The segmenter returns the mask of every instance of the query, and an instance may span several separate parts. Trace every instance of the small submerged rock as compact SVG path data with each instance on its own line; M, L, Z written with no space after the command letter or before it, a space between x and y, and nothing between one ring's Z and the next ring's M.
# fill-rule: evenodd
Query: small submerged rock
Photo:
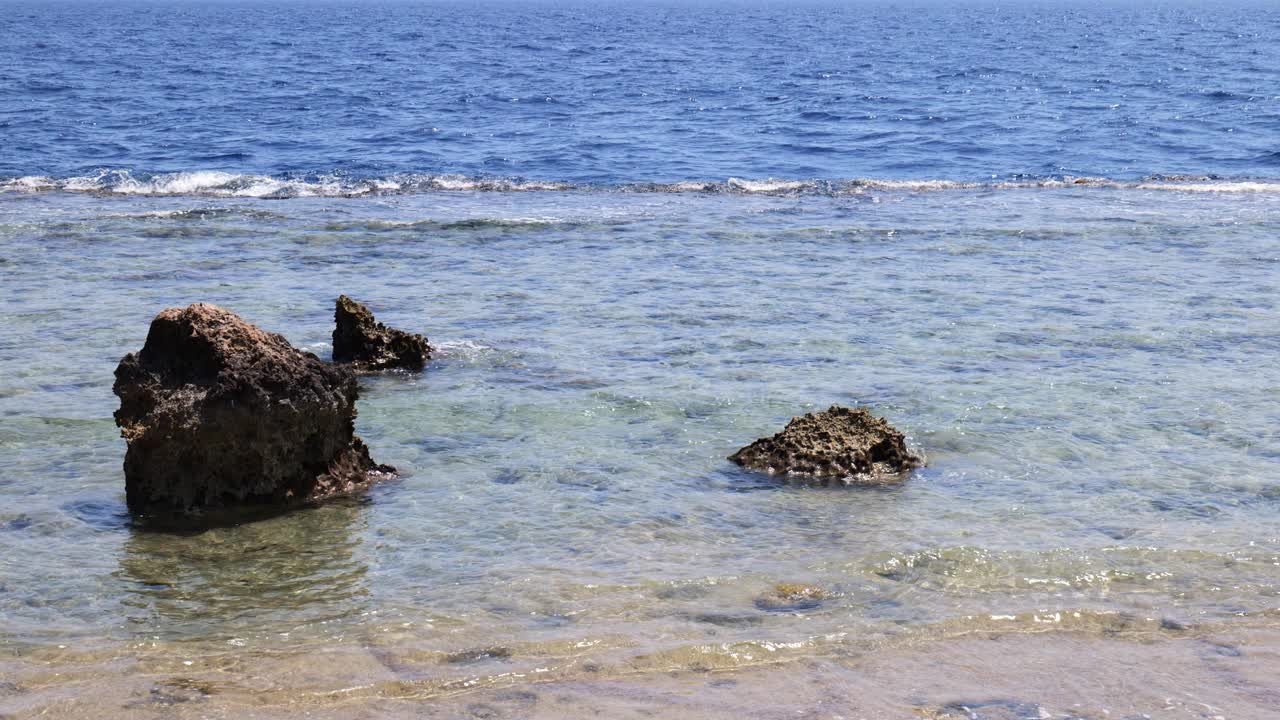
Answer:
M793 612L814 609L820 606L829 595L823 588L814 585L791 583L780 583L756 598L755 604L758 609L774 612Z
M446 664L466 664L495 659L510 659L514 653L508 647L494 646L495 647L476 648L459 651L446 654L443 659Z
M723 627L750 627L762 624L763 619L755 615L709 612L688 616L692 621Z
M357 492L395 469L373 463L363 442L353 434L357 381L349 369L324 363L317 356L294 349L284 337L263 331L228 310L199 302L188 307L163 310L152 322L142 351L126 355L117 367L114 390L122 402L114 417L128 445L124 463L128 509L154 516L204 514L213 510L243 507L284 507Z
M826 411L793 418L784 430L771 437L758 440L734 453L729 459L746 468L774 474L790 474L826 478L840 478L854 482L882 482L899 479L904 472L922 465L922 460L907 449L904 435L881 418L877 418L865 409L833 406Z
M332 337L334 363L350 364L355 370L372 371L392 369L403 369L416 372L422 370L431 356L432 349L424 336L387 327L376 320L367 307L342 294L336 301L335 316L335 328Z
M158 683L151 688L149 697L145 703L167 706L204 701L214 693L212 687L206 684L183 678L174 678L163 682ZM144 703L135 703L136 706Z
M979 700L951 702L936 708L927 709L922 714L930 720L1037 720L1054 717L1038 704L1020 699L995 698Z

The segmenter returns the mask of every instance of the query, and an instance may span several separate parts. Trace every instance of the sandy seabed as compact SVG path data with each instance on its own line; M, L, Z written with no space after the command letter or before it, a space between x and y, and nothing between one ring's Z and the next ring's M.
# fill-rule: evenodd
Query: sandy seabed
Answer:
M7 657L0 664L0 717L113 718L623 718L761 718L1037 720L1135 720L1139 718L1269 720L1280 717L1280 628L1231 628L1179 636L1115 637L1085 633L986 634L910 643L854 658L815 658L723 671L682 670L594 677L589 673L542 682L536 680L422 694L372 654L302 655L224 668L221 672L144 668L124 658L89 664Z

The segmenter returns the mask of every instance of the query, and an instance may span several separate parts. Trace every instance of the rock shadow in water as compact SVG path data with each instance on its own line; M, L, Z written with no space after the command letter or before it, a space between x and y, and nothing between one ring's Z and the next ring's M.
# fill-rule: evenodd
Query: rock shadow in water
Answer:
M306 512L280 515L256 522L181 534L134 527L125 543L116 577L129 583L123 603L128 619L149 634L166 633L176 637L203 636L213 627L224 633L256 633L317 620L358 615L368 591L364 581L370 570L358 552L367 509L357 502L336 501Z

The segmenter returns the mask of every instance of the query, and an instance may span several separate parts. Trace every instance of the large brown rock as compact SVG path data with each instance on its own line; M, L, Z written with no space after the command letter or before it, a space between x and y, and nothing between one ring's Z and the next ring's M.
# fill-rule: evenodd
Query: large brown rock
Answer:
M128 506L134 512L150 514L202 514L213 510L250 506L289 506L356 492L393 469L373 463L363 442L353 434L357 383L350 370L325 363L312 354L294 349L283 336L263 331L228 310L198 302L188 307L166 309L153 320L142 351L125 355L117 368L114 389L122 404L114 416L128 445L124 465Z
M358 371L373 371L391 369L403 369L416 372L422 370L431 356L431 349L424 336L390 328L377 321L367 307L342 294L336 301L335 316L335 329L333 333L333 358L335 362L349 364Z
M820 478L839 478L851 482L882 482L901 478L903 473L922 464L922 460L907 449L904 435L881 418L877 418L865 409L833 406L826 411L793 418L784 430L771 437L758 440L736 452L728 459L747 468L772 473L810 476Z

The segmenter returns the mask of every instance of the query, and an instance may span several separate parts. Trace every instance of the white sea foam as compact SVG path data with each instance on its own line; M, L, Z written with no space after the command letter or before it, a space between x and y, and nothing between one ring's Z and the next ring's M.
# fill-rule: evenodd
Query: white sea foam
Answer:
M851 181L850 186L880 190L929 191L935 191L980 188L981 184L941 180L868 180Z
M1147 182L1136 184L1136 189L1187 192L1214 193L1280 193L1280 182L1230 181L1193 181L1191 182Z
M737 178L728 178L727 185L730 189L741 192L752 193L772 193L795 192L813 187L815 183L802 181L770 179L760 180L752 180Z
M394 180L400 189L411 191L428 191L433 190L456 191L512 192L531 191L553 191L574 189L575 185L568 183L537 181L525 181L509 178L481 178L452 174L450 175L417 175L399 176Z
M1209 193L1280 193L1280 179L1221 179L1193 176L1159 176L1137 181L1121 181L1098 177L1064 177L1022 180L978 182L937 179L852 179L846 180L752 179L733 177L721 182L692 180L667 183L635 183L619 185L596 185L496 177L475 177L456 174L405 174L369 179L352 178L339 175L311 175L304 178L232 173L211 170L136 176L125 170L103 170L96 174L63 178L35 175L0 179L0 192L70 192L115 195L237 197L249 198L352 197L374 194L402 194L440 192L543 192L562 191L652 193L736 193L758 195L843 195L869 192L931 192L977 190L1011 190L1069 188L1106 188Z
M472 340L454 340L452 341L432 341L431 343L435 356L439 359L466 366L504 366L511 367L522 366L521 353L512 349L503 349Z
M9 179L0 184L0 190L20 192L23 191L31 192L45 190L53 190L58 188L58 183L51 178L44 176L25 176L16 178Z
M439 189L446 190L473 190L477 188L478 181L472 178L458 175L445 175L432 178L427 182L436 185Z
M204 191L222 189L242 180L241 177L230 173L211 171L200 171L158 176L150 180L139 180L128 177L116 183L112 190L124 194L149 194L182 195L200 194Z
M137 213L112 213L105 216L109 218L130 219L160 219L189 218L200 217L206 214L222 214L221 209L211 209L207 212L201 210L185 209L178 210L156 211Z
M448 356L473 357L485 353L496 352L497 348L471 340L454 340L456 341L433 342L432 346L439 354Z
M689 181L675 183L665 186L666 190L670 192L680 193L685 192L701 192L714 191L716 188L716 184L712 183Z

